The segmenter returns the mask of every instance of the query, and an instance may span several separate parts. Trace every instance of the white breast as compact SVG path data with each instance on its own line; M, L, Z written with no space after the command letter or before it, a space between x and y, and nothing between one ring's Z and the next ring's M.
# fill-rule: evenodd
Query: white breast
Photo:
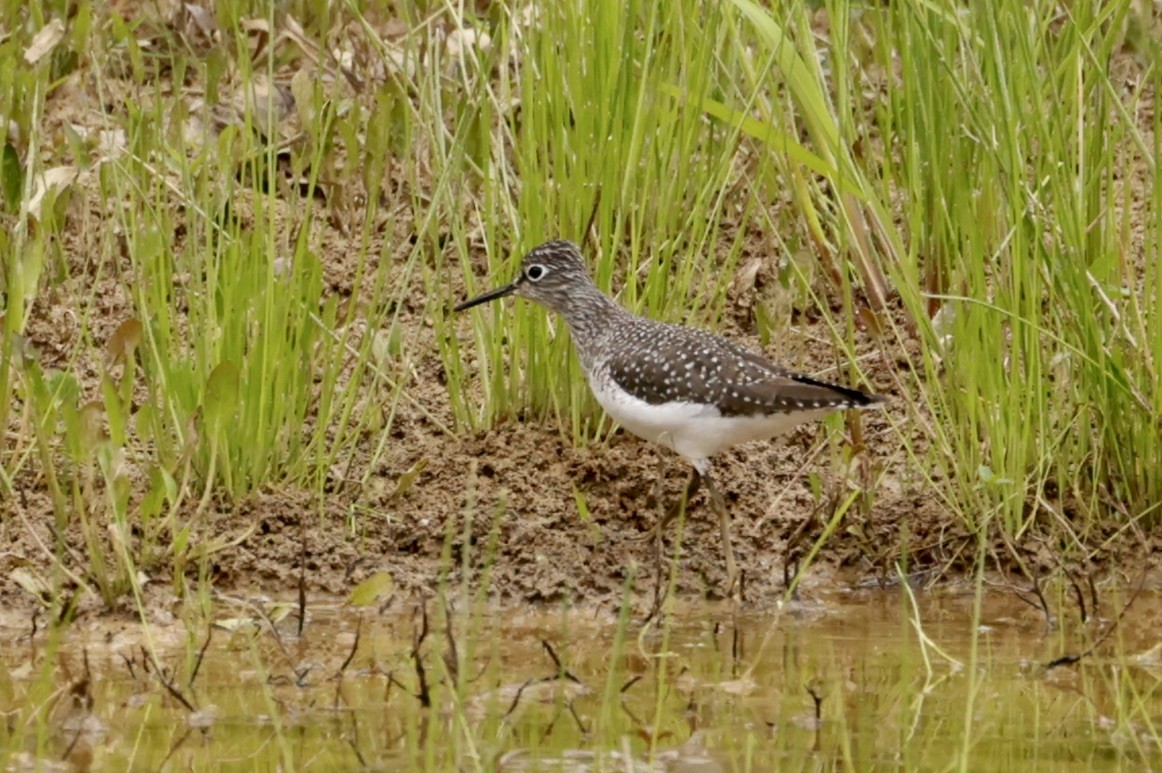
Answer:
M596 398L609 415L625 428L642 438L673 450L696 465L735 445L778 436L803 423L821 418L836 409L821 409L779 413L762 416L722 416L718 409L709 405L686 402L650 404L629 394L608 379L590 377L590 385Z

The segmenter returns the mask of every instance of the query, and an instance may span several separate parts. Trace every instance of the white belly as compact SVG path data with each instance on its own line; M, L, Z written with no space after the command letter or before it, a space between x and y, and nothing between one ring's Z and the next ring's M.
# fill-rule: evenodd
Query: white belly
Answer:
M654 405L615 388L612 383L591 381L590 385L599 403L614 420L639 437L671 449L695 463L696 467L705 460L733 446L780 435L803 423L818 419L835 410L823 409L771 414L767 416L722 416L717 408L702 404L679 402Z

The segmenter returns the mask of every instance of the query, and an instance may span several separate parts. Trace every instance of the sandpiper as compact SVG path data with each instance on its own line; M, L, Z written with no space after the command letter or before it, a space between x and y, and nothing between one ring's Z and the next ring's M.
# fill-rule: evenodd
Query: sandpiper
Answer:
M709 473L711 457L738 444L776 437L801 424L843 409L872 407L884 401L883 397L823 382L788 370L725 338L706 331L639 316L622 307L599 290L590 277L578 246L558 239L536 247L525 256L515 281L455 306L457 312L512 294L528 298L563 316L570 330L575 350L597 401L615 421L638 436L676 452L690 462L694 470L682 501L688 501L705 481L718 514L725 555L728 590L739 578L730 537L730 517L723 498ZM659 531L669 519L668 515L658 526Z

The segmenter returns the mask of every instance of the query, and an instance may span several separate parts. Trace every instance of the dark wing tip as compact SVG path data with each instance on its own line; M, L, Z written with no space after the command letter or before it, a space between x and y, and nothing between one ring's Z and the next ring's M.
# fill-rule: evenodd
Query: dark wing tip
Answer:
M728 389L719 401L719 409L726 415L765 415L817 410L832 411L870 408L886 401L885 397L816 380L806 376L789 373L785 375Z
M772 383L778 396L788 403L795 404L802 402L808 404L820 403L817 407L842 407L865 408L888 402L887 396L873 394L823 381L791 371L772 362L764 356L745 349L727 340L726 345L737 355L775 378Z
M889 400L886 396L873 394L834 384L817 380L801 374L796 374L788 376L792 381L811 388L829 397L831 402L836 405L845 405L849 407L863 408L885 403Z

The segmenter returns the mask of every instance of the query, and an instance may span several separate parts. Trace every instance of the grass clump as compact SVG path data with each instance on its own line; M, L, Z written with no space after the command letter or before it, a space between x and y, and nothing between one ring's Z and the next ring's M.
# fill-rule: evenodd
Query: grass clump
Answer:
M900 47L902 80L889 82L884 107L877 110L883 136L897 137L899 190L907 194L912 266L902 266L901 297L923 325L925 396L942 422L940 450L966 520L978 529L995 513L1006 533L1019 537L1031 528L1061 534L1070 546L1092 552L1114 529L1152 521L1161 481L1154 472L1160 451L1156 423L1160 384L1154 364L1159 340L1149 324L1160 300L1156 262L1148 258L1157 242L1156 221L1131 226L1140 207L1157 210L1156 188L1142 184L1156 169L1139 106L1153 84L1149 78L1125 93L1111 76L1130 4L1115 4L1100 12L1036 12L1012 3L991 14L922 13L900 9L881 18L874 33L908 42Z
M735 44L756 52L749 60L760 124L738 112L726 117L772 150L769 196L788 178L820 261L845 312L831 328L852 341L852 319L887 328L885 352L906 358L910 367L896 376L906 400L894 414L909 416L910 431L898 424L911 460L973 533L997 525L1007 536L1056 535L1074 558L1086 560L1102 552L1110 535L1156 522L1159 484L1157 333L1157 193L1153 122L1142 118L1158 80L1152 69L1126 91L1120 75L1157 53L1145 46L1125 57L1128 31L1145 20L1130 2L1074 11L1007 2L989 13L962 13L955 3L871 9L843 2L828 3L812 17L800 6L778 4L770 11L736 0L744 23ZM786 138L801 120L822 167L804 162ZM901 309L885 310L881 277ZM821 175L804 177L804 164Z

